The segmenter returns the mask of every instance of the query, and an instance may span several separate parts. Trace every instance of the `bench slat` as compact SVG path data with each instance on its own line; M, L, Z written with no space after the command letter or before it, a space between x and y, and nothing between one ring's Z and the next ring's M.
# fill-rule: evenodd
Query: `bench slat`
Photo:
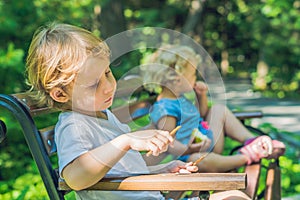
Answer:
M262 111L236 111L232 113L240 120L250 119L255 118L262 118L263 116L263 115Z
M27 93L25 92L23 93L12 94L12 96L13 96L19 100L19 102L21 102L29 108L29 113L30 111L31 116L36 116L46 114L48 114L59 111L56 109L45 106L41 107L37 107L37 105L34 101L31 96L34 93Z
M86 189L89 190L132 190L134 191L141 190L174 191L185 191L189 190L198 191L223 190L237 190L246 188L246 173L202 173L182 174L166 173L168 174L147 175L143 175L135 176L124 178L105 178L96 184ZM59 190L71 190L71 188L67 185L65 181L61 180L59 182Z

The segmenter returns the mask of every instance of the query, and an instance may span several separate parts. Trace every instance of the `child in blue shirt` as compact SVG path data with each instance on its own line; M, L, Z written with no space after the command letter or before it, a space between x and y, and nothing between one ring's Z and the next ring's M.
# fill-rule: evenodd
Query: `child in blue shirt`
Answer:
M151 60L142 69L145 88L151 91L160 91L150 113L150 118L157 128L165 130L171 130L176 126L181 125L181 129L177 132L175 141L173 147L169 147L167 153L155 161L159 162L167 155L171 155L175 158L185 161L195 161L202 157L206 158L197 164L200 172L225 172L238 167L258 161L262 158L272 158L280 156L284 153L284 144L278 141L274 140L267 136L256 137L249 131L242 124L225 105L216 104L209 108L208 105L207 92L208 88L204 82L196 81L196 70L201 57L194 52L194 50L186 46L171 45L167 45L160 48L152 55ZM246 145L240 149L240 154L228 156L222 155L225 136L227 136ZM195 104L185 97L185 93L194 91L195 97ZM195 143L195 134L201 136L201 142ZM277 147L280 147L280 152Z

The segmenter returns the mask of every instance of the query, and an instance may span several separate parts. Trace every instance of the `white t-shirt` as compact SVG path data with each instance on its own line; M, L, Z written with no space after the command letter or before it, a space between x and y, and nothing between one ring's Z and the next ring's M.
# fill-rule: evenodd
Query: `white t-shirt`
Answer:
M57 151L59 162L59 173L61 174L63 168L68 164L79 156L87 152L108 142L122 134L130 132L130 128L126 124L122 124L109 110L106 110L108 120L93 117L74 112L65 112L60 114L58 123L56 124L55 131L55 140L57 147ZM84 190L77 192L77 199L89 200L90 199L106 199L110 200L115 199L127 199L164 199L160 192L153 191L90 191ZM149 171L141 155L138 151L130 150L113 166L106 176L111 176L115 177L120 176L124 176L132 174L149 174ZM108 154L111 152L102 152Z

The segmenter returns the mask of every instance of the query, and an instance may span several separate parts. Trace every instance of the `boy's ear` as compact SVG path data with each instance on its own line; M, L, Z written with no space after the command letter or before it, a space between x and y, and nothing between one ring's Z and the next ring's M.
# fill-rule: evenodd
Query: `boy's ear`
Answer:
M49 94L53 100L54 100L60 103L65 103L69 101L69 96L63 89L56 87L54 88L52 88L49 93Z

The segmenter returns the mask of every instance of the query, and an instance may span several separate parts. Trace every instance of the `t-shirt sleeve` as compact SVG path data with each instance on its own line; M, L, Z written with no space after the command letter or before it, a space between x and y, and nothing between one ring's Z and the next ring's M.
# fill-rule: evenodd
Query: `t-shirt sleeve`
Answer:
M77 122L73 122L71 123L66 124L63 126L56 126L55 131L55 141L57 145L57 152L59 160L59 171L60 175L65 166L81 155L93 148L92 144L88 141L92 141L91 137L89 133L90 132L89 127L84 125L84 123Z
M176 118L180 121L180 109L177 101L173 100L167 101L169 100L164 100L163 102L162 100L157 102L156 102L150 110L150 118L154 124L157 124L159 120L163 117L168 116L172 116Z

